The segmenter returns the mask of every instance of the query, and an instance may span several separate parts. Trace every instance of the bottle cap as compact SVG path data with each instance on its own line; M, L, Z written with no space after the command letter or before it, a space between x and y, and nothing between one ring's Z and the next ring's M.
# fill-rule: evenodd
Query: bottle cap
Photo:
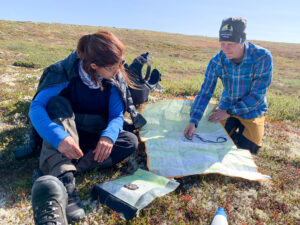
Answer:
M225 212L223 207L219 207L216 213L215 212L215 216L218 215L222 215L226 218L227 218L227 214Z

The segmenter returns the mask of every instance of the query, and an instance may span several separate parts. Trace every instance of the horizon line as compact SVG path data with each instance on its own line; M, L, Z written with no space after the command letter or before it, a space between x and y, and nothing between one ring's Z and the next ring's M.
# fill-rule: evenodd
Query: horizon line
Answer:
M156 32L161 33L172 34L188 36L195 36L208 38L217 39L219 38L216 36L208 36L197 34L191 34L174 32L155 30L151 30L136 28L118 27L113 26L113 27L97 25L79 24L66 23L58 22L46 22L40 21L22 20L14 20L4 19L0 19L0 21L20 22L25 22L37 23L56 24L67 25L80 26L99 27L103 27L117 29L124 29L141 31ZM256 39L246 39L246 41L254 41L271 42L275 43L294 44L299 45L300 43L300 42L291 42L275 41Z

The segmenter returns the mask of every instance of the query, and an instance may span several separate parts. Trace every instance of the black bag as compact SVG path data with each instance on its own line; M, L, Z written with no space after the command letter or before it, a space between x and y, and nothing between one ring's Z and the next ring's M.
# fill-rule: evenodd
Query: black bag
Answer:
M148 52L142 54L134 59L134 61L129 65L125 61L124 66L125 70L129 76L129 77L134 84L135 88L128 87L131 93L131 95L132 99L135 106L142 104L148 101L148 97L151 91L155 90L158 91L162 91L165 89L158 82L162 80L161 79L162 74L156 69L151 70L151 64L150 57ZM143 76L142 71L143 67L146 62L147 64L147 70L145 76Z

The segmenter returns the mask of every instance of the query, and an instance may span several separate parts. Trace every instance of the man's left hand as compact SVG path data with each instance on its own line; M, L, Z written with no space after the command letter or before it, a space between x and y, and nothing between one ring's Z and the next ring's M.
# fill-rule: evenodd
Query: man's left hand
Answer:
M107 159L111 153L113 147L113 143L111 139L107 137L101 137L99 141L98 142L97 146L93 152L95 154L93 159L99 163L100 163Z
M230 117L230 115L224 110L217 108L218 109L214 109L208 120L211 122L212 122L216 123L226 119Z

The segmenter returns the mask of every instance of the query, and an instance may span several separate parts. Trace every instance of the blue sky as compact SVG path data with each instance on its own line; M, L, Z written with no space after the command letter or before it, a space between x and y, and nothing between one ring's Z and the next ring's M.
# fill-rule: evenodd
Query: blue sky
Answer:
M113 0L109 1L97 0L86 0L82 1L76 0L2 0L0 10L0 19L5 20L42 22L55 22L68 24L89 25L148 30L214 37L218 37L218 32L222 19L231 16L241 16L247 19L248 23L247 32L247 38L253 40L262 40L282 42L300 43L300 0L211 0L150 0L146 1L138 0Z

